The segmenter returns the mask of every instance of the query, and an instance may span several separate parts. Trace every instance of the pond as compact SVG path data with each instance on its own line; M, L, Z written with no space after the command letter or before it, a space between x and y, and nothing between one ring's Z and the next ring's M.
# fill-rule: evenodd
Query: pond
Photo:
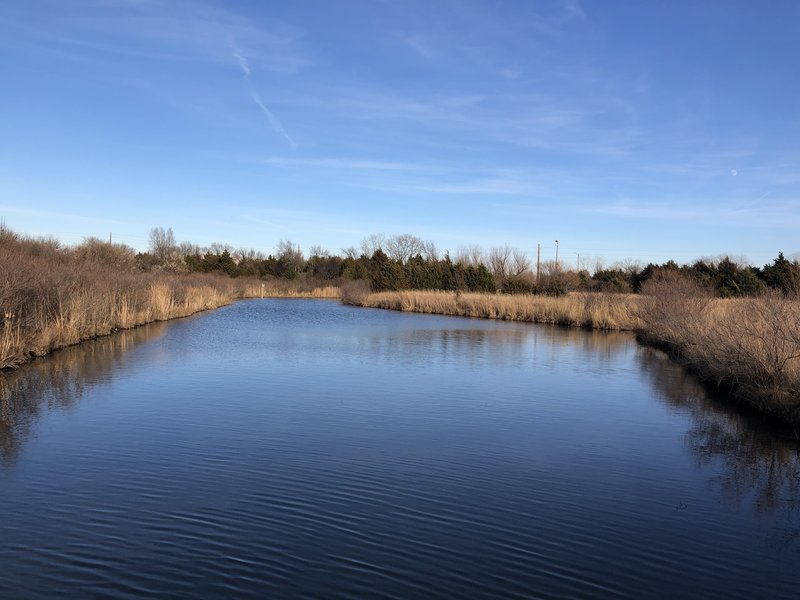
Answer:
M640 347L630 334L590 332L548 326L358 309L327 301L251 300L186 319L152 325L58 352L0 380L0 598L98 597L555 598L663 597L796 598L800 581L800 445L710 397L691 377L656 351Z

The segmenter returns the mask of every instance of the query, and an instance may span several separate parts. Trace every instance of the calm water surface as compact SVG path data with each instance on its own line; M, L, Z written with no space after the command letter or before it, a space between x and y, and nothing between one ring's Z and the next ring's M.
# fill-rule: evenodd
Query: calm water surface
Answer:
M542 326L356 309L326 301L247 301L190 319L150 326L58 353L0 381L0 598L101 597L574 598L797 598L800 582L800 462L797 444L714 403L682 370L623 334L590 333Z

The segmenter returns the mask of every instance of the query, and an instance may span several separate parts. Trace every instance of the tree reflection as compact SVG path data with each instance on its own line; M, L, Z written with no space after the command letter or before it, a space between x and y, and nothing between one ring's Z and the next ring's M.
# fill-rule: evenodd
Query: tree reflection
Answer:
M738 504L751 506L756 515L775 517L783 521L783 533L796 537L800 535L800 443L791 432L782 430L753 413L742 410L721 397L708 392L696 379L661 353L652 349L642 348L637 354L642 368L650 376L657 394L668 405L692 417L692 425L686 436L687 447L699 466L718 464L720 469L719 483L723 497Z
M155 323L146 326L120 332L55 352L51 355L24 366L17 371L0 374L0 461L9 465L15 461L24 442L31 435L32 425L49 410L69 409L75 405L90 388L109 383L115 368L130 349L143 342L161 337L166 329L167 323Z

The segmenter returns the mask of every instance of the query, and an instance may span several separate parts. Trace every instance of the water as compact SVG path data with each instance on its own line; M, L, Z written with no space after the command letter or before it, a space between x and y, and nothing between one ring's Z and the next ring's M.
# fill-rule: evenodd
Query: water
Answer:
M797 444L708 398L692 379L658 353L638 346L630 335L351 308L324 301L255 300L180 321L153 325L58 353L0 381L0 597L188 598L193 597L468 598L660 597L795 598L800 580L800 461Z

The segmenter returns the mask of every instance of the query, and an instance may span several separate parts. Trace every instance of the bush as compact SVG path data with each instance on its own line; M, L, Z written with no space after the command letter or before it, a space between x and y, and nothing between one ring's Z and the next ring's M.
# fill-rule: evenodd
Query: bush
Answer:
M522 276L507 277L502 285L501 292L505 294L536 294L538 290L536 283Z

